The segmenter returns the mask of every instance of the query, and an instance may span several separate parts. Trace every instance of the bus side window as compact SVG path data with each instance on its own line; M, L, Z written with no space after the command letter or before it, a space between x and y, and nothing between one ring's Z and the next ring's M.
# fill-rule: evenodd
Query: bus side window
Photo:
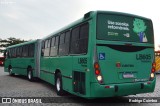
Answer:
M22 57L22 45L20 48L20 57Z
M44 56L44 51L45 45L44 41L42 41L41 52L41 56Z
M12 48L11 51L11 58L14 58L14 48Z
M22 47L18 47L16 51L16 57L21 57L22 51Z
M78 54L79 52L79 44L78 40L79 38L79 29L81 28L77 27L73 29L72 32L71 42L71 46L70 53L73 54Z
M55 55L58 55L59 43L59 36L56 36L55 47L56 48L55 53L56 51Z
M29 57L34 57L34 44L30 44L29 47Z
M73 29L72 32L71 45L71 49L70 50L71 54L78 54L87 53L88 45L88 41L89 29L89 25L90 24L86 23L84 24L79 27Z
M23 50L22 55L24 57L28 57L28 45L24 45L26 46L23 46L23 49L22 52Z
M87 53L88 46L88 42L89 28L89 24L87 23L85 24L83 24L80 29L80 38L79 42L81 44L79 44L80 46L79 51L80 49L80 53Z
M64 46L65 52L64 50L65 54L64 52L65 55L69 54L69 48L70 44L69 46L70 42L70 31L67 31L65 37L65 48Z
M51 47L51 56L57 56L58 54L58 50L59 40L59 36L57 36L56 35L55 40L54 46ZM52 40L53 40L53 39L52 38Z
M19 47L17 47L16 52L16 57L19 57Z
M51 45L50 56L56 56L57 54L57 49L55 45L56 41L56 38L54 36L51 40Z
M13 48L12 51L12 58L16 57L15 56L15 48Z
M45 40L45 44L44 48L45 46L44 51L44 56L48 56L46 52L47 50L46 51L48 44L48 40Z
M45 41L45 45L44 56L49 56L50 46L50 39L48 39Z
M64 45L65 33L63 33L60 35L59 46L59 55L64 55L65 49Z
M12 49L9 49L9 53L11 58L12 58Z
M13 48L13 58L16 58L16 48Z
M11 53L9 48L7 51L6 57L9 58L11 57Z

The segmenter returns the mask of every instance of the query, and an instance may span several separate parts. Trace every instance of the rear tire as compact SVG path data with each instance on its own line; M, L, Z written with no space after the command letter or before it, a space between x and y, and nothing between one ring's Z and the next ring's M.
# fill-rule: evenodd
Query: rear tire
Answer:
M12 76L15 74L12 72L12 67L10 65L8 68L9 75Z
M33 76L32 69L30 68L28 68L27 75L29 81L33 81Z
M62 77L61 73L57 73L56 76L55 84L56 88L56 91L57 95L62 96L64 95L64 91L62 85Z

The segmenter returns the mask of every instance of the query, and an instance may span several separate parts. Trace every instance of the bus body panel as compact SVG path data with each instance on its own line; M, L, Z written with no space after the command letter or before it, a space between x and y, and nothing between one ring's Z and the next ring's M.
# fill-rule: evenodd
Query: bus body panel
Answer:
M102 74L103 78L104 84L122 83L126 83L140 81L147 81L150 79L150 75L154 58L154 53L153 48L145 48L139 51L127 52L119 51L114 48L118 46L116 45L112 45L113 48L110 47L110 44L109 46L105 45L102 46L97 46L97 51L99 60L100 70ZM117 48L119 48L122 46L121 50L125 49L134 49L139 48L141 47L123 46L121 45ZM102 58L101 56L102 54Z
M91 83L91 93L90 97L93 98L106 97L110 97L121 96L134 95L142 93L145 93L154 92L156 80L156 78L148 84L147 82L143 82L129 83L117 84L101 85L98 83ZM118 89L116 92L115 88L116 90L115 86L119 88ZM142 85L143 83L144 87L142 89ZM107 87L110 86L110 88Z
M40 40L37 40L33 41L27 42L20 44L14 45L6 49L9 54L8 55L6 59L5 60L5 64L4 71L6 72L10 71L8 69L11 65L12 70L12 74L13 73L21 75L25 75L25 76L27 75L27 71L28 67L31 67L33 72L33 77L38 77L39 61L38 62L39 57L37 57L40 52L40 50L38 53L38 51L40 48ZM23 56L22 57L22 53L21 51L21 56L17 56L17 53L16 49L28 45L33 45L34 47L33 55L32 57L26 56L27 57ZM15 56L12 55L11 57L11 52L13 55L13 51L11 51L11 49L15 49L14 51L16 51L16 52ZM28 51L28 53L30 52L32 51Z
M56 57L41 57L41 69L40 78L54 85L55 83L55 74L56 70L60 71L62 75L63 85L64 83L63 87L65 90L70 91L72 90L72 85L69 84L72 84L72 78L71 80L72 76L72 57L63 56L61 57L54 56Z
M12 69L13 73L15 73L21 75L27 75L27 70L28 66L31 66L34 70L35 68L34 69L35 63L33 62L35 62L33 58L14 58L16 59L12 59L11 62Z
M153 37L152 23L149 19L142 17L126 14L115 13L110 12L91 12L90 15L90 20L88 18L89 28L88 51L86 55L82 54L71 54L67 56L62 56L58 55L53 57L51 56L46 57L41 55L41 78L46 81L50 83L55 84L55 78L56 70L60 71L62 75L63 87L64 90L81 97L91 98L98 97L102 97L121 96L140 93L153 92L155 85L155 79L150 81L150 75L152 67L152 63L154 62L153 52L154 46L153 41ZM77 24L72 24L66 28L63 29L43 39L45 41L57 35L61 36L61 33L69 29L72 31L76 27L86 22L84 22L82 18ZM102 77L104 82L102 84L98 83L95 73L94 65L95 57L97 58L99 64ZM135 32L133 31L134 25L137 21L141 21L144 25L144 30L147 25L147 29L146 33L141 33L136 33L137 29L135 27ZM140 34L144 36L147 35L148 40L140 38ZM134 49L130 51L123 50L127 48ZM100 59L100 55L104 56L105 54L105 59ZM121 30L116 32L114 28ZM100 27L99 31L97 34L97 28ZM89 13L85 16L89 18ZM105 31L109 27L109 32ZM115 66L119 63L120 67ZM100 18L102 20L97 23ZM104 38L109 34L108 38ZM110 89L106 89L109 85ZM98 15L100 13L101 15L99 18ZM99 33L101 35L97 37ZM116 37L120 35L122 37ZM115 50L114 46L117 46ZM96 57L95 55L95 50L96 51ZM121 48L125 46L126 48ZM118 90L116 89L118 85ZM149 43L146 43L147 40ZM120 21L117 19L121 19ZM124 21L128 20L128 22ZM123 42L123 38L125 39ZM117 90L115 93L115 89ZM116 34L119 33L119 35ZM133 87L130 86L133 85Z
M40 68L40 78L46 81L47 81L47 77L49 79L50 78L54 79L51 77L53 77L53 73L49 73L50 71L50 66L51 68L50 63L51 65L50 60L50 58L48 57L43 57L45 58L41 58L40 62L41 60L40 65L41 63ZM48 81L48 82L53 83L52 81ZM48 74L47 72L48 70ZM54 81L54 80L53 79L53 81Z
M154 63L154 44L153 29L151 20L141 17L124 14L116 14L104 12L97 12L96 23L96 32L94 32L96 37L95 46L90 49L96 53L92 54L93 60L92 58L93 63L89 63L93 65L94 65L95 62L98 62L100 68L100 74L102 78L103 83L101 84L98 82L97 77L95 74L95 69L91 67L92 72L91 73L91 88L90 86L91 97L103 97L122 96L126 95L142 93L153 92L155 87L155 82L156 78L154 76L154 80L150 80L152 67L153 69L152 63ZM139 21L141 23L139 27L141 31L146 31L142 34L144 38L142 40L140 33L142 32L138 32L137 26L136 26ZM145 37L145 35L147 37L147 41Z

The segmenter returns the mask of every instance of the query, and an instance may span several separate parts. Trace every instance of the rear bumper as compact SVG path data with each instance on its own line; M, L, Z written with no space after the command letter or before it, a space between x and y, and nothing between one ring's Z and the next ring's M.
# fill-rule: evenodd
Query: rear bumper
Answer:
M151 83L144 82L128 83L118 84L102 85L101 85L97 83L91 83L91 97L95 98L100 97L107 97L122 96L133 95L141 93L144 93L153 92L155 87L156 78L152 81L149 82ZM110 86L109 88L106 86Z

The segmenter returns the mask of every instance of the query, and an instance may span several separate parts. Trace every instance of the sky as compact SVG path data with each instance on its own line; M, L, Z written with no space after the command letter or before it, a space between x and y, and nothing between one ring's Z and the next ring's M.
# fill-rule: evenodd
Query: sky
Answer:
M158 50L160 49L158 45L160 45L160 29L159 31L160 25L160 16L159 9L160 11L159 1L157 0L0 0L0 37L1 39L5 39L10 37L21 38L19 39L29 40L38 39L42 38L59 29L82 17L83 17L83 15L89 11L101 10L108 11L115 11L129 13L133 14L138 15L152 19L154 28L155 44L155 49Z

